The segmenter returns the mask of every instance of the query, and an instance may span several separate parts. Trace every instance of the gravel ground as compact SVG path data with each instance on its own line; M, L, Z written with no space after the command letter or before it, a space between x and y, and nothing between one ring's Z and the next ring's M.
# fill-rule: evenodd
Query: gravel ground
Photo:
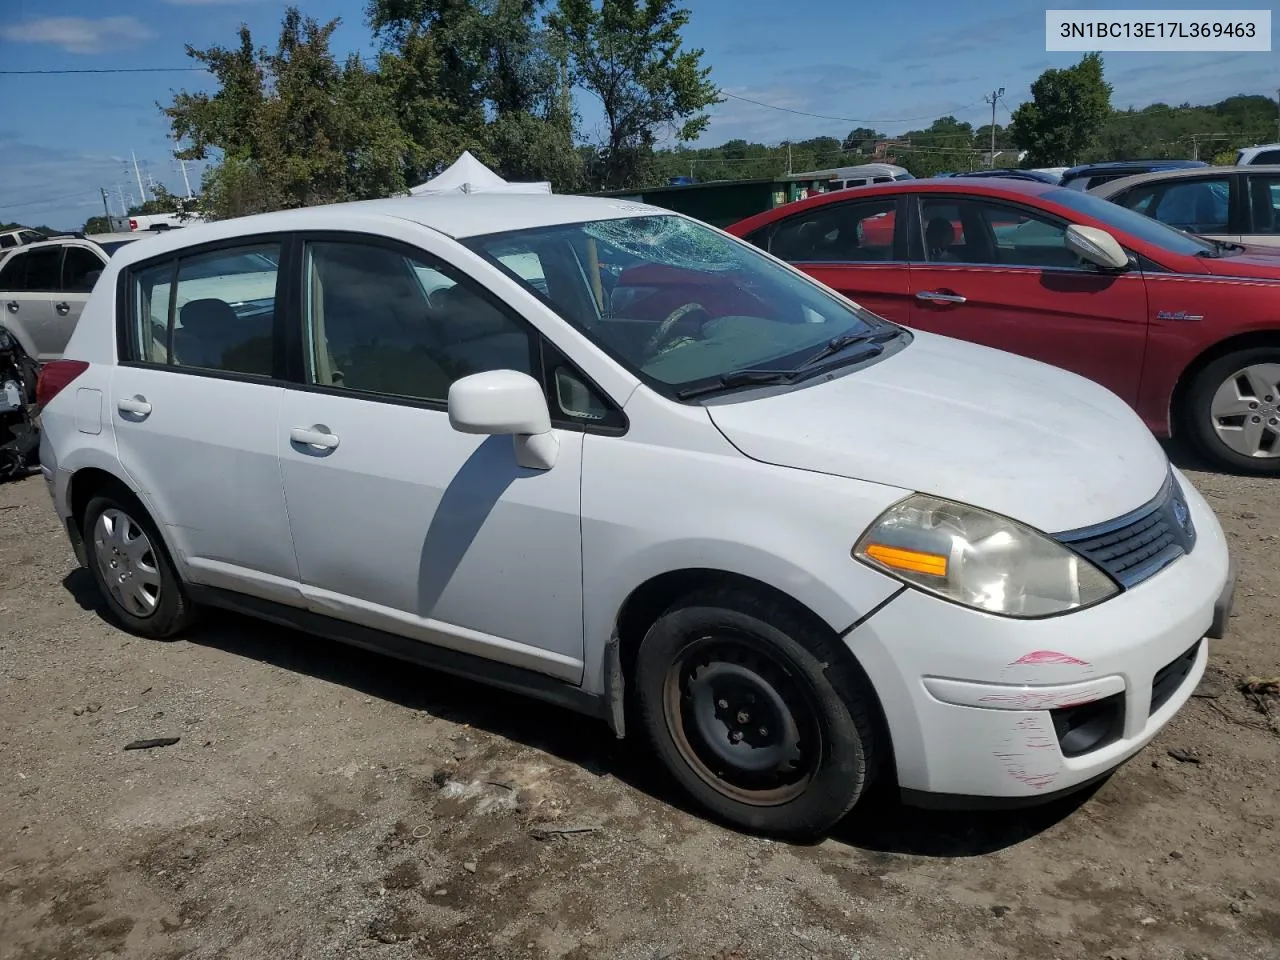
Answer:
M752 960L768 958L1092 958L1168 960L1280 958L1280 729L1236 688L1240 679L1280 675L1280 510L1274 481L1192 473L1218 512L1242 564L1236 614L1226 639L1215 643L1202 691L1145 752L1090 794L1020 814L924 814L875 798L820 845L787 845L740 835L702 820L635 745L564 711L229 614L212 617L187 640L165 644L133 638L104 621L88 576L76 568L39 477L0 487L0 958L95 958L618 958L622 960ZM124 751L126 742L148 737L181 737L166 749Z

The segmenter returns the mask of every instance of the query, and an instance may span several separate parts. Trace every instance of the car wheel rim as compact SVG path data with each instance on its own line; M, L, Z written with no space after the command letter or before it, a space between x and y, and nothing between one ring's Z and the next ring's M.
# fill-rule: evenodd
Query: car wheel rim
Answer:
M1280 363L1250 365L1234 373L1221 384L1213 397L1210 409L1213 427L1220 440L1233 452L1251 458L1280 458Z
M774 806L789 802L804 792L815 774L822 751L822 737L815 701L795 675L762 643L746 637L707 636L687 645L669 669L664 686L664 710L668 728L683 759L699 778L725 797L755 806Z
M99 515L93 531L95 558L103 581L112 598L125 611L138 618L146 618L154 613L160 601L162 581L154 549L145 531L130 517L119 509L111 508Z

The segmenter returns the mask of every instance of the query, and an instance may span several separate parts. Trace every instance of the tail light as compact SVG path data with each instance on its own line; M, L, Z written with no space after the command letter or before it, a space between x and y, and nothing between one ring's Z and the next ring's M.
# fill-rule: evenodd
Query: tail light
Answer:
M48 363L42 367L38 377L36 391L36 402L39 407L43 408L62 390L89 368L90 364L79 360L60 359Z
M131 231L138 229L138 224L136 218L130 218L129 223Z

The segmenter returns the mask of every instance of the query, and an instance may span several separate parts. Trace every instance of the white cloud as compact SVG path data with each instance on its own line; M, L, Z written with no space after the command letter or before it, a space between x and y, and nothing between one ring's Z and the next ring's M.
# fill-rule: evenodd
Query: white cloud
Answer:
M0 36L13 42L55 45L71 53L90 54L125 46L132 46L155 37L155 33L138 19L130 16L115 16L98 19L75 17L51 17L29 20L0 28Z

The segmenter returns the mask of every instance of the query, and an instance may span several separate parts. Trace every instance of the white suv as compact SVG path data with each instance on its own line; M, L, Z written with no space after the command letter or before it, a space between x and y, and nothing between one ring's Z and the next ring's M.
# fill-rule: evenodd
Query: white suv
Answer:
M916 802L1014 802L1043 799L1103 776L1146 744L1189 697L1230 609L1234 577L1219 522L1125 403L1093 382L1030 360L887 323L767 254L695 220L640 204L597 198L481 195L399 199L287 211L192 227L122 250L109 262L65 354L41 374L42 467L72 543L122 625L143 636L172 637L189 627L199 604L231 608L536 695L605 719L619 736L637 727L682 786L717 815L756 831L809 835L831 827L881 772Z

